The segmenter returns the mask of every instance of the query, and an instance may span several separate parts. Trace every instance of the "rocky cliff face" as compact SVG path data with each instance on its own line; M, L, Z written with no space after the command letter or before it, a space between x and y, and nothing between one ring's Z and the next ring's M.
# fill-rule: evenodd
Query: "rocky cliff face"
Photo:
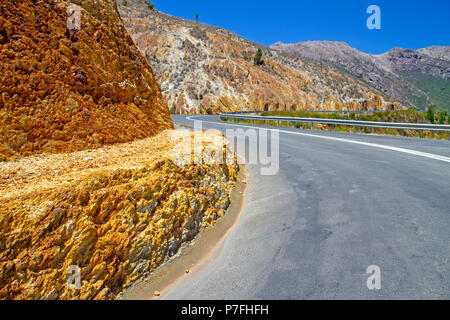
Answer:
M310 41L294 44L286 44L279 42L270 47L292 53L300 57L315 61L360 80L409 106L424 108L431 104L436 104L440 107L450 109L450 60L449 47L431 47L417 50L395 48L384 54L378 55L372 55L363 53L342 42L320 41Z
M166 128L172 128L172 123L159 87L146 60L135 46L123 25L114 1L104 0L65 1L59 0L1 0L0 8L0 161L43 152L61 152L78 150L151 136ZM69 5L81 5L81 28L69 30L67 21L71 14L67 10Z
M173 17L151 9L146 5L144 0L128 0L126 5L119 3L119 10L127 29L132 36L136 44L153 67L165 97L172 113L214 113L247 110L307 110L376 109L395 108L394 104L386 102L382 95L354 80L313 62L306 61L295 56L258 45L222 29ZM263 65L254 66L253 59L258 47L263 50Z

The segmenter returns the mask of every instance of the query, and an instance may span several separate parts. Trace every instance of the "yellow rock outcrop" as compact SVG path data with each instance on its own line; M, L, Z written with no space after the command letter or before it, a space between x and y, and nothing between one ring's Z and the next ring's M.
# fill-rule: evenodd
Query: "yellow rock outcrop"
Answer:
M183 244L193 239L198 232L209 226L222 216L230 203L230 194L235 182L238 168L236 164L204 163L186 163L177 158L178 150L182 153L191 150L191 132L166 131L154 137L94 150L45 156L41 155L23 158L17 161L0 163L0 299L113 299L131 285L147 277L168 258L174 255ZM223 150L223 141L218 133L204 133L200 150ZM80 268L81 289L71 290L67 284L71 265Z

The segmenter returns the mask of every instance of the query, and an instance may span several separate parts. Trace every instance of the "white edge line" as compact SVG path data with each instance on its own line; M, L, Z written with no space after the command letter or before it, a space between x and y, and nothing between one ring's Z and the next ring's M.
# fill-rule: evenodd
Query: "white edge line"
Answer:
M305 136L325 139L328 140L343 142L355 144L363 145L376 148L384 149L419 156L450 163L450 158L448 157L408 149L384 145L353 140L341 138L331 137L298 132L289 131L251 126L236 124L225 123L202 120L198 120L203 122L217 124L222 125L235 126L249 128L264 130L269 131L276 131L284 133ZM193 121L196 119L192 119L193 116L189 116L185 119Z

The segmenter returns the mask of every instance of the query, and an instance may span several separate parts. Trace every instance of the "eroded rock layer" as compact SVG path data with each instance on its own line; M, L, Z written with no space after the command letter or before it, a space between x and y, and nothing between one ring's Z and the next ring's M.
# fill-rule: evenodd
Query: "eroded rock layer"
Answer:
M114 1L104 0L83 0L73 1L51 0L1 0L0 8L0 161L43 152L67 152L148 137L172 126L166 103L161 94L160 89L145 58L141 55L123 26ZM78 30L73 10L67 8L79 4L81 18Z
M150 9L144 0L129 0L119 3L119 11L129 32L138 47L153 67L171 112L176 113L214 113L247 110L349 110L398 108L398 105L387 101L385 97L357 81L316 63L302 59L293 55L261 46L222 29L178 18ZM263 65L254 65L254 57L258 47L263 49Z
M176 131L166 131L152 138L90 150L71 153L25 157L16 161L0 163L0 299L113 299L131 285L149 276L152 271L177 252L183 244L193 239L198 232L211 225L224 214L230 202L230 193L235 182L238 168L233 161L228 163L200 161L195 162L183 161L191 157L178 156L182 154L202 155L206 149L212 155L221 152L228 157L233 154L225 144L219 133L205 133L200 144L196 143L196 151L191 151L193 139L190 132ZM71 274L74 270L72 266L80 268L81 289L71 290L67 283Z

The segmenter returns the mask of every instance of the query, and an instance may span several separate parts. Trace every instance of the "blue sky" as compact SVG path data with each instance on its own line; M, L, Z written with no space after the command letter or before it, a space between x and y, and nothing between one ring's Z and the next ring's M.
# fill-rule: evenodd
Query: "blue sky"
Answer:
M229 0L225 1L207 0L173 0L154 0L157 9L166 13L188 19L194 20L197 12L201 22L225 28L253 41L266 45L272 44L278 41L289 43L311 40L320 40L343 41L364 52L376 54L383 53L394 47L398 47L416 49L433 45L450 45L450 0L369 0L310 0L306 1L298 0L262 0L258 1L250 0ZM369 16L366 12L367 7L374 4L379 6L381 10L381 30L369 30L366 26L366 21Z

